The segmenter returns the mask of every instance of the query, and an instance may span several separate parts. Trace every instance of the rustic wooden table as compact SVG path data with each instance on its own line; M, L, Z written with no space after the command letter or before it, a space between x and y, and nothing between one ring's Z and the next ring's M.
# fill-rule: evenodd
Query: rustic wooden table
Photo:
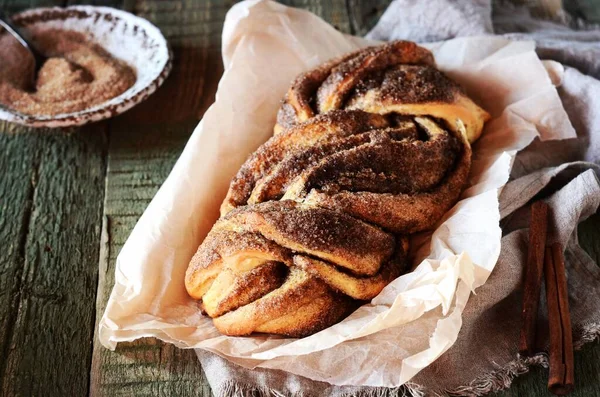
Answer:
M0 395L5 396L161 395L212 395L201 367L192 351L180 350L152 339L120 344L114 353L99 345L96 337L97 325L112 287L115 258L134 225L173 166L194 127L212 101L221 73L220 44L223 19L233 1L203 0L106 0L92 3L122 8L148 19L160 27L175 51L175 68L165 85L148 101L119 117L80 128L61 130L35 130L0 122L0 353ZM363 34L371 27L390 0L366 2L355 0L291 0L284 3L311 10L346 33ZM600 395L600 345L596 342L576 353L577 396ZM546 395L546 369L535 369L515 382L502 396ZM71 0L0 0L0 8L11 13L36 6L69 5ZM600 258L599 232L600 216L596 216L580 228L585 247Z

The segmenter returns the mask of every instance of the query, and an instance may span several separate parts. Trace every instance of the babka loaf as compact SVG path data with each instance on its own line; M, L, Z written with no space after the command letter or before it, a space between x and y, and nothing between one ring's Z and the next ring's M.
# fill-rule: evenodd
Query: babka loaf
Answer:
M190 262L185 282L189 295L201 301L202 310L212 318L217 329L226 335L245 335L260 332L302 337L319 331L341 320L362 303L371 299L407 268L408 235L432 228L455 203L466 185L471 163L471 143L478 138L489 115L466 96L461 87L435 68L432 53L410 42L400 41L364 49L327 63L298 77L292 84L279 111L274 135L247 160L233 180L221 208L221 216Z

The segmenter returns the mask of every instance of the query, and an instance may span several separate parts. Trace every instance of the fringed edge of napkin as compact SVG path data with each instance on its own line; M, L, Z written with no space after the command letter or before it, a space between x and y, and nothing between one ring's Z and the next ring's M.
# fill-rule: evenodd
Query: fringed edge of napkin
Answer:
M258 387L254 385L236 382L235 380L231 380L224 383L222 387L217 391L213 391L215 395L221 396L242 397L310 397L304 393L284 394L277 390L263 387ZM340 397L422 397L426 395L421 386L413 383L407 383L397 388L372 388L358 392L344 393Z
M519 376L529 372L532 366L540 366L544 368L548 368L548 357L546 353L540 353L530 357L520 357L497 370L475 379L468 386L464 386L450 390L444 390L443 394L434 393L437 395L446 395L459 397L466 396L482 396L494 392L498 392L509 388L514 380ZM580 350L586 344L592 342L600 337L600 322L586 324L577 331L579 336L574 343L574 350ZM419 395L424 397L424 394Z
M543 352L530 357L518 357L501 368L475 379L468 385L449 390L437 391L427 390L420 385L410 382L396 388L371 388L356 392L344 393L340 397L396 397L400 396L413 397L423 397L427 395L460 397L467 396L482 396L494 392L498 392L509 388L517 377L529 372L533 366L548 367L548 356ZM223 383L221 389L213 391L216 396L245 397L309 397L303 393L283 394L275 389L260 387L252 384L241 383L233 379ZM575 331L578 336L574 343L574 348L579 351L586 344L600 338L600 322L586 324Z

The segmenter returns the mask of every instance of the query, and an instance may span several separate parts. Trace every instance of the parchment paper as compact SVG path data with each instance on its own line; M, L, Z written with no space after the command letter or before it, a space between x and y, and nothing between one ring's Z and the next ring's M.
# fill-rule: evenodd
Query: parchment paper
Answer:
M542 140L575 137L575 133L562 106L553 83L560 84L563 70L558 63L542 63L534 53L534 42L516 42L493 37L463 38L426 45L434 53L438 67L462 85L471 97L492 114L481 138L475 145L470 185L454 208L448 212L435 231L413 237L412 243L417 253L416 268L388 285L371 303L363 306L342 322L307 338L293 339L272 336L226 337L217 332L210 319L201 315L197 303L188 297L184 287L184 274L190 259L218 216L218 210L231 178L249 154L270 137L281 98L296 75L327 60L369 44L363 39L346 36L312 14L266 1L253 1L236 4L227 15L223 33L223 56L225 71L218 88L216 99L196 129L170 175L140 219L117 259L114 289L100 323L100 342L112 350L118 342L152 336L185 348L199 348L212 351L246 367L277 368L313 379L341 385L397 386L404 383L447 350L455 341L461 326L461 314L472 292L486 281L496 263L500 250L498 194L508 179L515 153L526 146L538 135Z

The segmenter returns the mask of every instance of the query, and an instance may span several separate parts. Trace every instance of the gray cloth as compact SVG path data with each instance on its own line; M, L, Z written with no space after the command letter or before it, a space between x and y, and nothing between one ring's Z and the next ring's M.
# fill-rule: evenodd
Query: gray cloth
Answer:
M597 337L600 332L600 268L578 244L577 224L596 212L600 203L600 80L600 31L592 29L573 31L564 24L532 19L526 10L507 5L493 9L490 0L434 0L425 2L416 0L395 0L368 37L382 40L403 39L418 41L440 40L460 36L498 33L510 38L536 40L539 55L543 58L556 60L568 66L559 94L578 135L578 139L556 142L534 142L517 156L509 182L502 192L500 200L503 234L500 258L489 280L471 298L463 314L463 326L455 345L430 366L421 372L408 384L398 389L339 387L274 370L246 370L210 353L199 351L198 355L215 396L245 395L308 396L380 396L407 393L415 395L481 395L508 387L516 375L527 372L530 365L547 363L544 355L523 359L517 355L520 324L521 287L528 235L528 211L530 202L542 198L551 205L553 216L551 239L566 246L566 261L569 289L569 299L576 347ZM545 299L542 295L540 307L539 340L541 350L548 345Z

